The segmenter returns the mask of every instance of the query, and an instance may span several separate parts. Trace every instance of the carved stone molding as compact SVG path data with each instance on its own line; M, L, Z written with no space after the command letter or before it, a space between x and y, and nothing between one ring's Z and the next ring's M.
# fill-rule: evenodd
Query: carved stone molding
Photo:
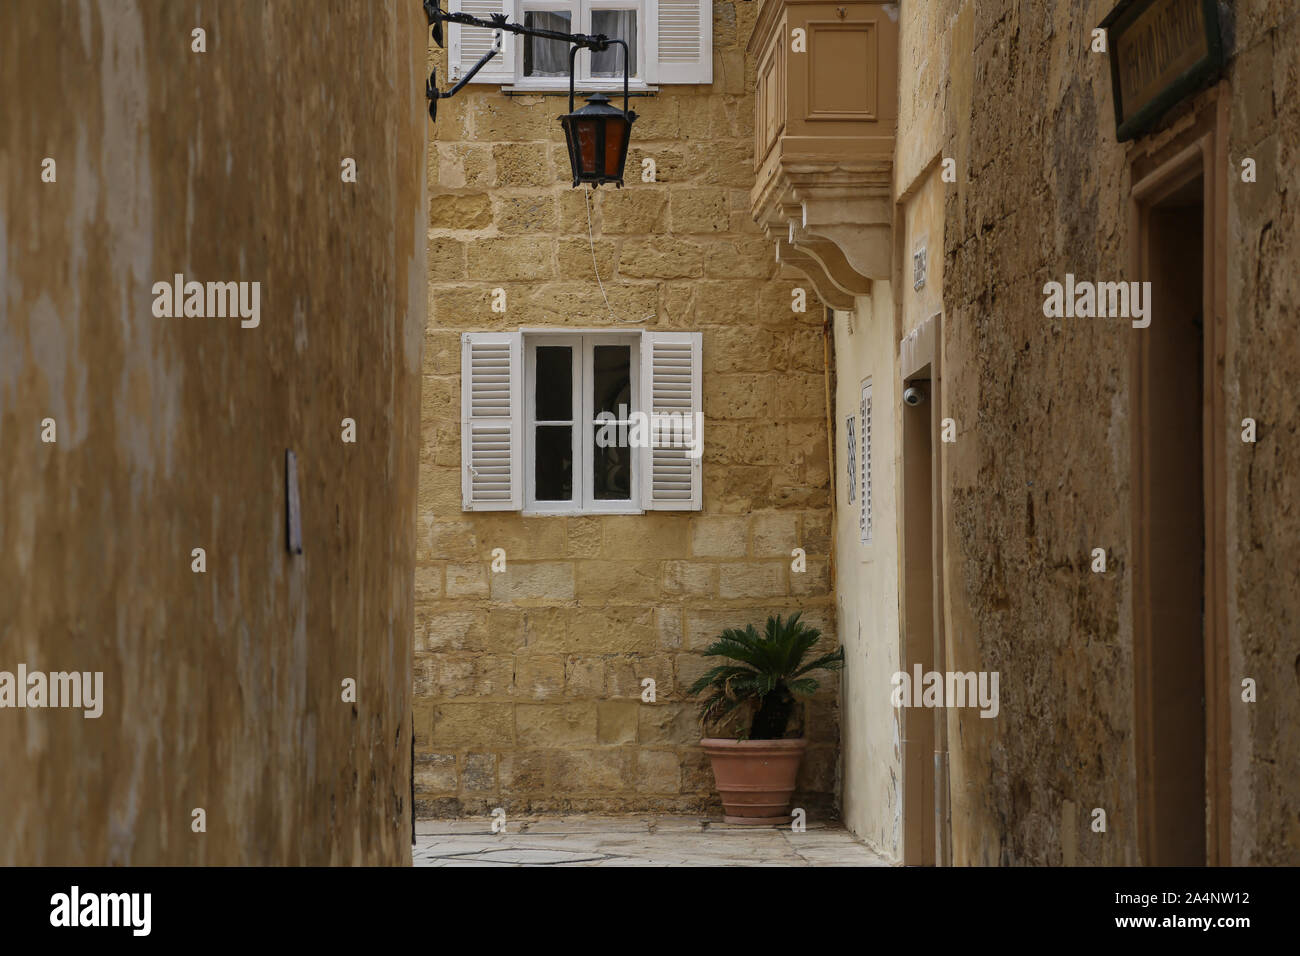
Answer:
M794 247L818 263L831 284L849 296L869 295L872 290L872 280L848 260L841 247L834 239L820 236L791 221L788 240Z
M777 239L777 258L780 263L797 269L807 277L822 301L833 308L843 310L850 310L854 308L855 302L853 295L846 293L831 282L819 262L784 239Z
M856 196L839 194L838 189L822 190L815 186L793 188L793 195L802 202L804 232L834 244L849 270L868 279L888 279L891 275L893 254L892 231L892 202L888 194L875 196L859 192Z
M756 181L751 193L751 214L778 247L777 260L806 274L824 301L836 309L851 309L856 296L870 295L873 282L892 276L892 168L896 115L898 39L895 9L880 0L842 0L833 4L812 0L763 0L749 50L757 61L756 132ZM791 52L789 35L800 28L808 40L806 53Z

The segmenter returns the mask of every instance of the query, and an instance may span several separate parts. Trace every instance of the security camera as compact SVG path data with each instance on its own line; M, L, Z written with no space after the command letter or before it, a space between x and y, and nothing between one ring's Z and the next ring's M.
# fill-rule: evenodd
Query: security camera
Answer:
M906 405L911 406L917 406L923 403L927 397L925 391L921 386L913 385L905 389L903 395L903 399Z

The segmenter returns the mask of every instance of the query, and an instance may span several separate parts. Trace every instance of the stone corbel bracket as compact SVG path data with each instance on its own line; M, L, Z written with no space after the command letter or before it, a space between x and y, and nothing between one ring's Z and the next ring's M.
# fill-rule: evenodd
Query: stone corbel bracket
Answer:
M846 292L830 281L820 262L784 238L776 237L777 262L796 269L808 278L821 300L832 308L844 311L853 309L855 304L854 295Z
M809 238L803 241L813 255L814 240L820 240L822 247L830 246L837 253L828 259L828 271L848 286L854 285L854 276L869 283L874 279L886 280L891 276L892 258L892 203L888 193L874 195L866 190L816 189L794 186L792 196L802 209L802 230Z
M844 312L854 308L856 297L870 295L875 280L888 280L892 272L892 235L891 164L887 160L852 165L814 163L783 168L774 189L768 190L757 213L767 236L777 244L777 261L806 275L824 303Z
M799 221L790 220L787 242L816 262L829 283L848 296L864 296L871 294L873 282L850 264L840 247L833 240L816 235L806 230Z

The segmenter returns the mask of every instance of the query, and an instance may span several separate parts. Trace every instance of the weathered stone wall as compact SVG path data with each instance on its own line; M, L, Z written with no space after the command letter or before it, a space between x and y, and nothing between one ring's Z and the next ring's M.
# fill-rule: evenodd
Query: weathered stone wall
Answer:
M73 710L0 709L0 862L8 864L395 864L410 861L409 735L420 358L425 312L425 20L416 3L305 3L21 0L0 4L0 446L0 669L103 671L103 716L92 720ZM238 318L155 318L151 285L179 273L194 281L260 281L260 325L241 329ZM286 552L285 449L298 454L304 553ZM356 159L357 183L341 183L341 159ZM341 442L342 418L356 419L357 443ZM191 571L192 548L206 549L206 573ZM206 53L191 52L193 28L206 29ZM42 418L54 418L56 443L42 443ZM56 182L41 182L43 157L55 159ZM206 833L192 832L192 809L206 810ZM356 679L356 703L342 702L343 679Z
M1300 499L1300 462L1296 444L1300 421L1292 385L1300 362L1300 342L1295 334L1300 282L1300 9L1282 0L1236 4L1229 156L1227 315L1234 333L1227 369L1229 427L1250 415L1260 424L1257 445L1229 445L1228 476L1230 677L1254 677L1260 688L1257 703L1233 709L1232 824L1233 863L1298 865L1300 858L1300 642L1295 622L1300 614L1300 517L1293 505ZM1244 157L1257 160L1258 183L1241 183L1237 175Z
M416 807L423 814L482 813L500 805L511 811L696 810L716 805L711 769L699 749L695 704L682 692L706 666L699 653L721 629L801 608L835 646L827 561L830 534L821 310L810 288L807 313L791 313L791 282L776 280L773 248L752 223L747 192L753 181L753 66L743 54L758 4L745 0L715 3L713 86L664 86L653 96L636 99L627 188L596 190L590 208L595 257L615 318L596 283L583 192L571 188L558 117L568 106L563 95L506 96L497 88L472 85L441 105L430 155L429 332L426 345L416 613ZM703 332L703 511L622 516L542 517L461 511L460 426L460 336L463 331L546 327L689 330ZM837 679L832 675L807 711L810 742L796 803L815 811L830 806L837 780ZM640 702L642 677L657 680L657 704ZM791 573L791 549L807 549L807 572ZM656 160L657 182L640 182L641 158ZM509 311L492 313L489 293L504 287ZM494 547L508 554L506 573L489 572Z
M1042 285L1071 271L1082 277L1124 278L1129 270L1127 147L1115 143L1107 59L1088 50L1090 32L1114 4L1108 2L1024 4L1007 1L953 4L946 18L950 56L944 153L957 159L958 182L946 190L944 369L948 405L961 424L957 443L945 456L949 648L953 668L1001 671L1001 715L995 722L964 710L952 739L953 861L959 863L1136 863L1131 592L1128 323L1112 319L1044 319ZM1260 701L1233 707L1233 863L1294 863L1299 860L1300 732L1294 621L1300 610L1295 442L1297 415L1286 384L1300 363L1293 334L1298 233L1296 144L1300 133L1300 22L1292 3L1264 1L1219 5L1228 18L1229 172L1227 432L1247 414L1261 422L1258 445L1228 443L1230 679L1256 678ZM1093 547L1108 547L1112 573L1091 574L1087 555ZM1259 160L1259 183L1240 183L1236 165L1247 154ZM1089 830L1094 806L1108 809L1107 834Z

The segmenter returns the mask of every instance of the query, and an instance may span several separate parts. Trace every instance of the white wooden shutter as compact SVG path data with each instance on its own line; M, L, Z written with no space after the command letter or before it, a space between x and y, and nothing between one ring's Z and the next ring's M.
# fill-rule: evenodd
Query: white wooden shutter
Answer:
M449 77L454 81L459 80L492 46L495 31L449 22L447 40ZM504 30L502 51L471 79L470 84L509 84L515 81L515 63L517 36ZM449 0L447 7L449 12L460 12L487 20L492 14L505 13L511 22L518 22L515 0Z
M711 84L713 60L712 51L712 0L648 0L647 13L656 26L657 50L654 76L649 77L650 81L664 84Z
M647 510L700 510L702 497L701 456L692 454L691 444L702 451L701 333L644 332L641 346L641 407L651 418L651 445L641 449L641 487L642 507ZM655 415L678 415L684 431L654 427Z
M517 510L522 507L523 491L522 456L522 415L523 399L521 335L516 332L464 333L462 337L462 506L464 510Z

